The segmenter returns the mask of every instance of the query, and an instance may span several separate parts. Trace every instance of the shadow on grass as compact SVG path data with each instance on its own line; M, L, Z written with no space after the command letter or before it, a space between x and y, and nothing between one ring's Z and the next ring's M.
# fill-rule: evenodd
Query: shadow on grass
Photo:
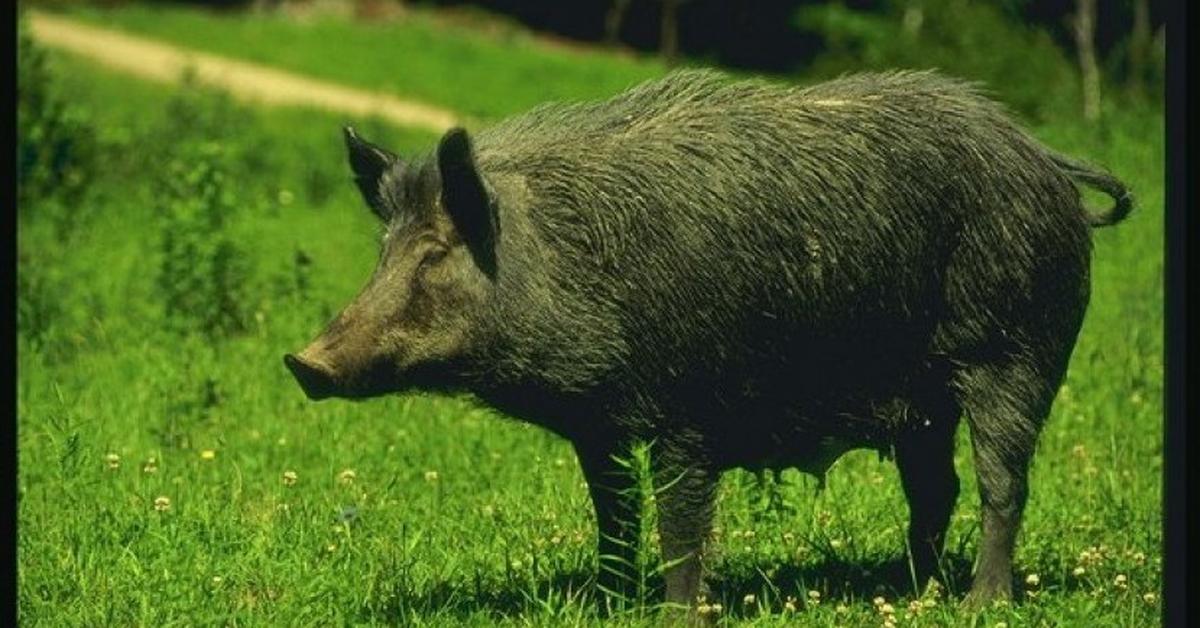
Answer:
M919 597L925 584L915 585L906 557L870 559L845 559L833 556L824 558L815 563L804 564L750 565L729 565L709 576L711 598L721 600L732 615L739 616L743 598L748 594L760 596L767 591L769 603L781 605L790 596L802 604L807 598L807 591L818 590L822 599L828 601L869 601L880 595L892 601L902 597ZM951 597L959 597L969 588L972 561L964 555L947 555L938 579Z
M391 624L402 623L415 617L425 617L437 615L459 618L482 614L496 619L516 617L536 611L581 604L590 609L593 604L594 574L590 571L572 570L533 580L491 581L487 582L458 580L434 582L418 590L396 582L388 583L393 592L378 608L365 608L363 613Z
M904 556L882 559L852 560L831 556L809 564L766 564L747 562L719 564L708 577L710 601L722 603L728 616L758 616L758 608L747 608L742 601L747 594L754 594L777 610L790 595L803 604L809 590L819 590L824 601L870 601L878 595L890 600L919 597ZM437 615L459 618L482 614L497 620L573 607L597 620L592 572L578 569L531 581L490 582L442 581L415 591L391 582L393 594L377 607L364 609L364 614L390 622L403 622L414 618ZM943 569L939 579L950 599L956 603L965 595L971 584L972 559L965 554L949 554L944 557ZM1044 579L1040 586L1071 590L1079 587L1073 582L1051 582ZM1018 604L1022 601L1022 585L1013 582ZM654 591L662 591L661 577L649 582Z
M902 598L912 599L921 597L925 585L916 586L911 575L907 558L902 555L891 558L859 559L851 560L830 556L810 564L745 564L720 566L708 579L712 599L721 601L731 617L758 616L758 608L747 608L742 599L748 594L762 595L764 591L769 592L770 605L777 610L788 596L794 597L799 605L806 601L808 590L818 590L824 602L869 603L878 595L893 603ZM942 570L936 577L943 587L943 598L947 603L957 605L969 591L972 582L973 554L952 552L943 556ZM1040 591L1054 591L1055 595L1088 589L1089 585L1078 579L1069 579L1051 572L1041 575L1037 586ZM1011 583L1015 604L1036 603L1034 599L1027 596L1025 583L1018 577Z

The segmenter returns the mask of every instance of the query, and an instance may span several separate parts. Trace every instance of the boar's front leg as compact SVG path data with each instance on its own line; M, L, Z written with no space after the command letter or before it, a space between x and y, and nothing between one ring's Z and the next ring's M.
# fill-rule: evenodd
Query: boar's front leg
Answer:
M628 449L609 445L607 441L597 442L576 442L575 447L596 513L599 536L598 543L598 569L597 586L599 590L601 611L614 610L631 598L636 580L636 556L640 515L636 479L627 468L617 462L618 458L628 454Z
M692 607L705 592L703 578L703 563L705 547L711 531L719 473L688 447L667 442L652 453L651 462L653 467L663 562L666 566L664 576L666 589L665 596L668 603Z

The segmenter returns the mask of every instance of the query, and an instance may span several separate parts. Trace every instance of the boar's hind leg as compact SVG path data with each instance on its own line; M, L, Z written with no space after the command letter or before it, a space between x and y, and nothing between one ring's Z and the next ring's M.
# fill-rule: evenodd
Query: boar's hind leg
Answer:
M1028 471L1038 435L1048 413L1053 394L1061 375L1052 383L1039 373L1035 361L1013 355L1002 362L968 366L960 372L959 385L970 431L982 509L982 534L972 588L963 603L966 608L979 608L995 600L1011 598L1012 590L1012 562L1016 538L1028 492Z
M601 610L615 610L631 599L636 581L636 556L640 515L636 480L628 469L619 464L614 456L628 455L627 451L614 447L603 447L592 444L576 443L576 450L596 513L599 537L598 544L598 584Z
M922 588L929 578L940 574L939 562L944 546L946 532L959 491L959 481L954 464L955 434L959 419L959 408L952 403L919 411L915 428L898 438L895 447L895 457L910 511L908 545L916 587Z

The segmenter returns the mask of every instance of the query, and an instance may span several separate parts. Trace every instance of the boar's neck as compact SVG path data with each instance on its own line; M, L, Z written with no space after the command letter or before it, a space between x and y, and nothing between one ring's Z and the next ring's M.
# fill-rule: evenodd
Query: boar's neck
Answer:
M501 227L496 252L498 270L488 306L482 309L474 326L477 333L465 375L469 390L500 411L563 433L572 431L569 423L584 421L580 407L597 407L596 400L612 395L612 374L624 363L628 354L612 303L606 301L602 278L564 260L545 240L543 227L534 227L529 208L532 203L521 177L492 174L488 178L499 197Z

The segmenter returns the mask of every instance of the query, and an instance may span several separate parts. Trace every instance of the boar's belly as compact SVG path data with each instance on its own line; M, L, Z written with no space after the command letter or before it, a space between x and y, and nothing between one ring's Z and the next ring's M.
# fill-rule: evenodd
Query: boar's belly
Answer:
M923 422L926 416L913 413L911 401L900 396L867 400L844 400L840 403L807 404L772 409L762 407L746 408L740 418L722 421L708 435L716 459L722 468L740 467L750 470L795 468L820 477L843 454L854 449L875 449L883 456L889 456L896 436L902 432L921 428L914 422Z
M824 476L828 469L844 454L851 450L863 447L863 443L854 443L835 436L811 436L801 439L793 438L788 441L776 441L755 451L729 452L743 454L727 460L723 467L728 468L737 467L752 471L793 468L818 477Z

